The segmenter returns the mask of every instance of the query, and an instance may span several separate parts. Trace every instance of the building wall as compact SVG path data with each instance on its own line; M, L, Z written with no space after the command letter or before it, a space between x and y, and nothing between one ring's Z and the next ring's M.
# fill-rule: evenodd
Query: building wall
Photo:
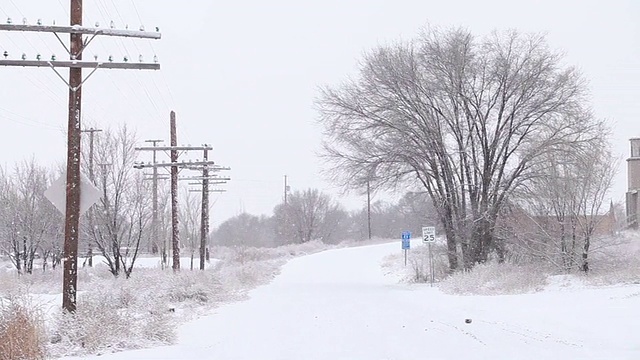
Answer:
M640 190L640 158L627 158L628 174L628 191L636 190Z
M628 191L626 195L626 206L627 222L630 227L634 228L638 228L638 211L640 208L640 197L638 193L640 190L640 138L632 138L630 141L630 156L627 160L628 188Z
M638 192L634 191L635 192L627 192L626 197L626 207L627 223L629 227L634 228L638 228L638 221L637 216L639 201Z

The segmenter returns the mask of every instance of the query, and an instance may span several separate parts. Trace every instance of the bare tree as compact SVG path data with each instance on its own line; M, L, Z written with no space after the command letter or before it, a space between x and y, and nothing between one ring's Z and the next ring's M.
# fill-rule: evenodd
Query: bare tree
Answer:
M246 213L242 213L225 221L216 229L212 237L216 239L216 244L221 246L250 247L271 247L275 245L274 242L271 219L265 216L257 216Z
M609 214L603 214L603 207L606 196L611 187L617 162L611 154L611 146L607 139L609 131L604 122L600 120L590 133L584 133L566 148L564 152L550 153L544 157L545 161L536 165L539 175L512 197L515 201L518 209L507 218L511 225L510 237L517 239L518 246L528 253L534 254L566 271L578 268L585 272L589 270L588 258L593 238L602 239L611 237L616 226L614 210L609 208Z
M329 226L325 226L330 218L328 216L331 212L338 209L339 205L333 202L329 196L316 189L308 189L304 191L295 191L288 197L289 201L285 204L278 205L274 210L274 215L276 223L276 232L280 235L291 241L302 243L317 239L321 240L330 237L333 229Z
M13 175L9 177L6 172L2 171L2 201L4 205L3 227L5 236L8 240L8 252L12 261L18 272L32 273L35 259L44 253L48 254L51 250L49 245L60 240L59 233L61 221L61 215L55 208L44 196L44 192L51 182L49 171L36 163L35 158L18 164L15 168Z
M185 188L181 201L182 205L179 213L180 221L179 219L181 237L185 240L184 242L190 255L190 269L193 270L195 253L199 251L200 239L199 230L200 232L200 203L197 196L192 192Z
M129 131L125 125L115 132L108 130L95 142L96 159L101 168L95 180L102 192L102 199L96 206L94 213L95 217L92 222L94 226L88 232L109 267L111 273L116 277L122 273L129 277L133 269L143 237L151 216L149 202L151 198L149 186L143 179L143 175L134 169L136 139L134 134Z
M463 28L444 31L428 29L412 42L379 47L365 56L358 78L336 88L324 87L317 102L325 130L325 154L331 162L334 179L346 187L361 188L372 177L377 186L395 186L417 181L431 197L447 240L448 259L451 271L459 268L458 249L460 245L465 269L486 260L492 248L503 254L502 243L495 236L495 226L502 208L514 191L536 176L531 166L593 125L585 108L585 83L576 69L562 66L560 54L550 50L542 36L495 32L479 41Z

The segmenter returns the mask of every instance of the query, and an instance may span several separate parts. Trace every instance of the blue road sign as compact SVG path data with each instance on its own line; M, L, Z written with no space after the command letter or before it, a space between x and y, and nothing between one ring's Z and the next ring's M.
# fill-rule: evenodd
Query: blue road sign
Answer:
M401 236L402 238L402 249L405 250L410 249L410 245L411 233L408 231L403 231Z

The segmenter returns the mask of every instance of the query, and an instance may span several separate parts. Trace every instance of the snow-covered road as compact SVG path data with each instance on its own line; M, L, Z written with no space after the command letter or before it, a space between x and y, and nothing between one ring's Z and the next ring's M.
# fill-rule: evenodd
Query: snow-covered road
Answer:
M640 359L640 286L624 286L595 289L569 288L550 289L537 294L505 296L450 296L424 285L400 285L395 277L383 275L380 264L384 256L399 251L399 243L333 250L291 260L273 282L251 292L249 300L220 307L211 315L183 325L180 329L178 345L97 356L93 359L323 359L544 359ZM465 323L466 317L474 320L469 324Z

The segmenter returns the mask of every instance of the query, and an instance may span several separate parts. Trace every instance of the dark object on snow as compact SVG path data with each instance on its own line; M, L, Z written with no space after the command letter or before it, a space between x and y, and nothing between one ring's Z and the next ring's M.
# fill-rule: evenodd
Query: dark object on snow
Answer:
M466 320L465 318L465 323L469 324L472 323L472 319L468 318Z

